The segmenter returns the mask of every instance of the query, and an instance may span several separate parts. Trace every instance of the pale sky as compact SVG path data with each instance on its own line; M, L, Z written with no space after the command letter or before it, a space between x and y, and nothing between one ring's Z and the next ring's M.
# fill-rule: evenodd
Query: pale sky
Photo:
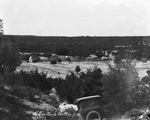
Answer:
M52 36L110 36L133 36L146 35L150 35L150 0L0 0L0 19L3 19L4 25L4 34L27 35Z

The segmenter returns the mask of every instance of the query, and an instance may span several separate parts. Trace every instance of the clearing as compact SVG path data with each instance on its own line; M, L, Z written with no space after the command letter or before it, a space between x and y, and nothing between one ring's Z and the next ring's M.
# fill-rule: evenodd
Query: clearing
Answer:
M54 65L49 63L51 62L41 62L33 63L23 62L17 69L17 71L24 70L22 71L26 71L28 72L32 70L39 69L37 70L41 73L42 71L47 74L47 77L51 77L50 76L53 78L59 77L61 78L65 78L71 71L75 71L76 66L80 66L81 70L81 71L86 72L87 69L92 69L96 67L101 69L104 72L102 73L106 73L108 71L108 67L107 63L111 64L111 65L115 64L111 61L106 61L108 62L100 61L88 61L78 62L75 61L71 62L61 62L60 64L56 64ZM141 78L146 75L146 72L149 68L150 70L150 61L148 61L145 63L144 63L140 61L136 61L133 63L135 63L137 70L138 68L139 77Z

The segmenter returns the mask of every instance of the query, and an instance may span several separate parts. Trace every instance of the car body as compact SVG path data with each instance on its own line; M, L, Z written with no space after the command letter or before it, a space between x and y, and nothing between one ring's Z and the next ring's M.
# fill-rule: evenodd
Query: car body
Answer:
M80 113L84 120L89 120L90 115L91 116L91 120L93 119L94 120L102 120L100 119L105 118L105 115L103 111L103 107L101 105L101 97L98 95L93 95L95 96L91 96L79 98L75 100L74 105L75 103L78 107L78 112Z

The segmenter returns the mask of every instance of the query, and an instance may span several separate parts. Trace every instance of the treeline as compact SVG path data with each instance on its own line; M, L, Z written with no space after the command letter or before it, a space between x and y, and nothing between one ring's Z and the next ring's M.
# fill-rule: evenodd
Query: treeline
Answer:
M25 36L21 36L3 35L4 39L10 39L12 43L18 44L17 45L20 52L35 52L52 53L56 53L60 55L64 55L81 56L87 56L90 54L101 54L102 51L108 50L112 51L113 50L136 50L138 56L143 48L143 40L148 38L149 40L149 37L136 36L132 37L88 37L90 36L82 37L51 37Z

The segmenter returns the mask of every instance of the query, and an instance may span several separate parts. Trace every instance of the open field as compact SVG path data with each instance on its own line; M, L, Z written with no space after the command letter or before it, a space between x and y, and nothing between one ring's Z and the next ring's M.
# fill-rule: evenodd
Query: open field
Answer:
M84 72L88 69L93 69L94 67L101 68L101 71L102 69L103 73L107 73L108 72L108 68L107 63L106 63L102 61L85 61L83 62L61 62L60 64L52 65L51 66L50 62L43 62L33 63L23 62L17 69L17 71L24 70L24 71L28 71L35 70L37 68L39 72L42 72L47 73L47 77L51 77L50 76L54 78L58 77L65 78L67 74L71 73L70 72L75 70L76 66L80 66L82 72L83 70ZM141 78L146 75L146 72L149 68L150 70L150 61L146 62L148 63L139 62L141 61L136 61L135 63L136 65L137 70L138 68L139 77ZM113 64L113 62L111 61L107 62L110 63L112 66Z
M71 73L70 72L75 70L76 66L80 66L81 70L82 71L86 71L88 69L93 69L95 67L101 68L104 71L102 72L107 72L108 69L105 63L103 62L92 62L94 61L90 62L89 61L87 62L62 62L59 64L53 65L49 63L51 62L43 62L33 63L29 63L25 62L20 65L21 66L17 68L17 71L21 70L28 71L35 70L37 68L39 72L40 72L44 71L42 72L47 73L48 78L50 76L54 78L57 77L65 78L67 74Z

